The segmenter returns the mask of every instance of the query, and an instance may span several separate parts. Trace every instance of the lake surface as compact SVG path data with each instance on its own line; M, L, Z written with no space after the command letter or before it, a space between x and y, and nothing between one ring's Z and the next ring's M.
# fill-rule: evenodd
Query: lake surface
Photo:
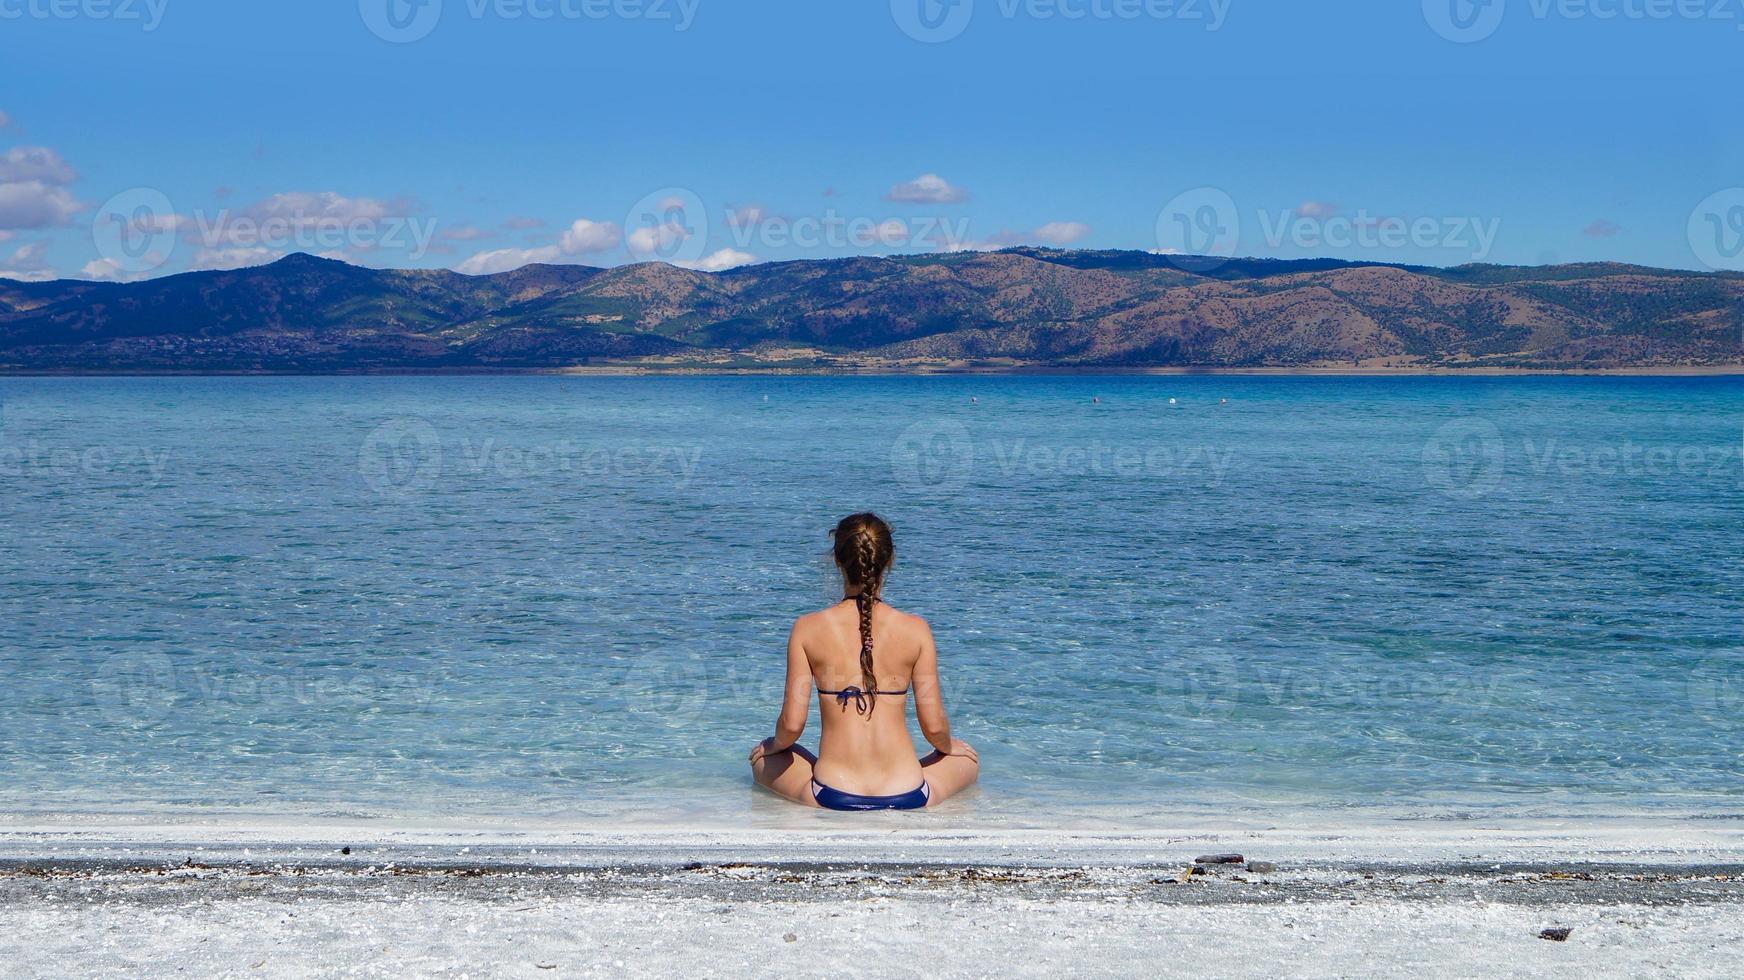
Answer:
M1192 813L1246 814L1261 820L1302 810L1405 816L1744 813L1744 382L1738 379L1075 377L0 379L0 814L203 814L720 823L786 812L749 792L744 755L774 725L789 621L836 598L826 532L843 513L873 507L895 525L899 557L887 598L935 624L956 732L981 749L982 787L938 820L1025 826L1138 826Z

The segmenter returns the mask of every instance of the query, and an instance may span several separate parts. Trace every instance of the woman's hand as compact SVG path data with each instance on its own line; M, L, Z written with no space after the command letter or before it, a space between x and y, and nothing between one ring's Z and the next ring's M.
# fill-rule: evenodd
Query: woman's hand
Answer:
M952 738L950 744L950 751L946 754L952 756L962 756L978 764L978 755L973 747L960 739Z
M759 761L770 755L779 754L774 748L775 738L771 736L758 743L751 752L749 758L750 763L754 765Z

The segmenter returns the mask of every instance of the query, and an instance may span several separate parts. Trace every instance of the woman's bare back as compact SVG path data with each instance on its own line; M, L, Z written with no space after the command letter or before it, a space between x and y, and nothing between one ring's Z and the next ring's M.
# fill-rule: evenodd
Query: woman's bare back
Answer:
M923 776L907 723L906 710L920 661L931 644L931 634L924 620L876 602L872 608L873 658L878 696L869 693L860 664L860 613L855 602L847 601L800 618L794 629L818 691L840 694L818 694L822 732L815 772L818 781L847 792L872 796L899 794L917 788ZM931 675L936 692L936 664Z
M774 735L753 746L749 759L756 783L796 803L839 810L908 809L935 805L975 782L980 768L974 748L952 737L939 686L937 652L931 629L923 619L896 610L882 602L882 585L895 553L889 526L875 514L861 513L844 518L832 533L834 557L847 597L830 607L798 618L787 643L785 692ZM814 702L819 705L823 728L818 756L798 744ZM918 759L907 724L906 707L912 697L921 732L934 751Z

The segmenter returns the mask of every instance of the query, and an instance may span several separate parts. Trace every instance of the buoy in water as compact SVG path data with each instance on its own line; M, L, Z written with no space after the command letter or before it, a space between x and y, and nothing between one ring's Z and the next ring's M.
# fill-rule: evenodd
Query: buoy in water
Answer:
M1168 400L1168 404L1173 405L1177 404L1177 398L1171 398Z

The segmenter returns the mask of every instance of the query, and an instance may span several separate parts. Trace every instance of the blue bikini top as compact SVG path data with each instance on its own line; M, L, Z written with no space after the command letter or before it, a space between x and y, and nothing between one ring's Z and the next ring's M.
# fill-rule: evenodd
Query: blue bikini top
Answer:
M868 707L866 699L866 694L859 686L850 686L840 691L828 691L820 688L818 694L828 697L834 696L841 707L846 708L851 702L859 713L865 713ZM880 691L875 692L880 696L903 697L909 693L907 687L903 690L894 692Z
M820 688L818 693L823 696L836 698L839 705L845 709L850 703L855 704L857 712L864 714L867 710L866 692L857 686L850 686L838 691L827 691ZM907 687L903 690L895 692L875 691L878 696L904 697L909 693ZM854 601L858 604L861 599L860 595L845 597L842 602Z

